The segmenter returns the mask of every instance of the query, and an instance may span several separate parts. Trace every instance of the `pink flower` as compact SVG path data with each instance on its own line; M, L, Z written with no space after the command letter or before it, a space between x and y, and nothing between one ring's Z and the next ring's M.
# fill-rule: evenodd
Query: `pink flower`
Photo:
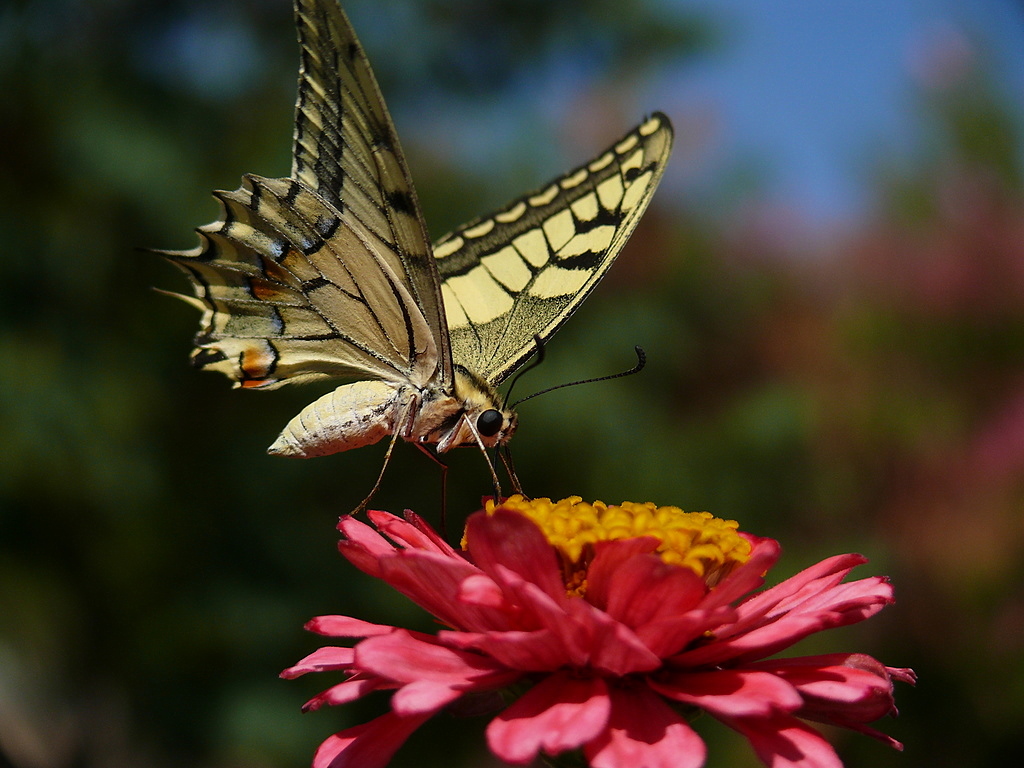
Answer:
M392 690L391 713L328 738L316 752L313 768L382 767L418 725L451 703L469 697L487 700L514 691L519 696L489 723L486 734L490 750L507 763L527 764L538 756L580 750L591 768L696 768L704 764L706 747L687 719L703 710L745 736L765 765L831 768L842 764L833 749L806 720L854 728L901 750L900 744L866 725L894 711L891 681L915 682L912 670L886 667L870 657L851 653L767 660L812 633L861 621L893 601L890 584L879 576L844 583L850 569L865 562L860 555L840 555L826 560L769 589L753 594L780 554L778 542L736 532L736 523L676 509L626 503L618 507L514 498L470 517L462 553L453 549L414 513L404 519L382 512L368 513L377 530L351 517L342 518L340 551L356 566L396 588L449 627L432 636L337 615L314 618L306 627L325 636L360 639L353 647L322 647L281 675L290 678L316 671L343 671L347 678L307 702L305 710L349 702L377 690Z

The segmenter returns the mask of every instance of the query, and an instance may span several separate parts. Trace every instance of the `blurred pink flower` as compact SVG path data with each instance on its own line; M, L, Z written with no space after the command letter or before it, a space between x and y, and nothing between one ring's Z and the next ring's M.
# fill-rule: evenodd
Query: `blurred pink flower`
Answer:
M704 764L706 747L687 720L703 710L744 735L767 766L840 767L835 751L806 720L852 728L900 749L901 745L866 724L893 713L892 680L914 682L912 670L888 668L867 655L839 654L765 660L815 632L864 620L892 601L892 587L880 576L844 583L848 572L866 560L857 554L832 557L767 590L752 595L780 554L778 542L736 532L736 523L682 510L634 504L617 507L513 498L468 519L463 553L452 548L418 516L369 512L377 531L352 517L342 518L340 550L358 568L387 582L451 628L429 635L342 616L315 617L306 628L326 636L362 639L353 647L322 647L281 674L288 678L319 671L344 671L347 679L308 701L304 710L347 703L376 690L392 690L391 713L329 737L316 752L313 768L372 768L385 765L404 740L422 723L450 703L469 697L502 706L498 692L513 700L487 727L489 749L507 763L526 764L539 756L580 750L591 768L696 768ZM579 509L619 524L578 531ZM544 514L560 508L569 524L540 525L523 512ZM672 514L690 515L682 530ZM622 533L622 511L634 530Z

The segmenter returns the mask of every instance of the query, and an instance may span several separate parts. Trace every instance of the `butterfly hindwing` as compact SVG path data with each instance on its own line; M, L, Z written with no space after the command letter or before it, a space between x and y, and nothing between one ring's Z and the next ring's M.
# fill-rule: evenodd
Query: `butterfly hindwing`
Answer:
M202 243L193 251L165 253L192 277L199 307L205 312L193 359L197 367L221 371L243 386L269 388L325 376L416 381L450 388L452 377L447 331L442 318L439 280L412 184L394 128L362 47L337 2L295 0L295 13L301 52L293 147L293 178L272 180L247 175L238 191L215 193L222 205L222 220L199 229Z
M286 382L323 377L366 378L399 381L427 378L437 369L437 351L432 332L412 296L410 283L393 268L394 256L382 255L380 245L346 209L341 213L294 180L265 178L249 175L237 191L216 193L223 207L222 220L198 229L202 244L190 252L166 252L167 256L191 277L197 298L189 300L205 310L192 359L198 367L221 371L246 387L274 387Z
M474 371L494 385L502 381L536 351L535 335L545 340L559 328L603 277L629 236L654 193L670 153L673 132L667 118L658 112L593 160L565 174L535 192L519 198L489 216L472 221L439 240L433 248L442 280L442 289L454 362Z

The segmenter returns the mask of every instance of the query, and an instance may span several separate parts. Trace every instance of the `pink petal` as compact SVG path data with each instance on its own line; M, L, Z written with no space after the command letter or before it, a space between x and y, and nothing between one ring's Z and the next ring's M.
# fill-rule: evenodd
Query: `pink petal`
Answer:
M682 644L699 640L708 625L718 625L728 621L736 615L729 607L719 607L710 612L700 611L692 611L683 616L663 619L649 624L637 631L637 635L642 637L644 644L657 655L660 650L663 660L670 660L676 658L669 649L678 649Z
M391 712L369 722L345 730L331 736L320 745L314 756L312 768L383 768L402 744L429 716L400 717Z
M339 520L337 528L344 535L345 539L359 543L368 549L378 553L394 549L393 545L386 540L369 525L351 515L344 515Z
M786 581L751 598L739 607L740 616L734 624L715 628L713 641L673 657L672 664L695 667L731 663L743 663L777 653L813 633L858 622L873 615L892 602L892 588L884 579L873 577L849 583L838 583L852 567L863 560L859 555L847 555L828 559Z
M789 600L781 601L767 616L775 616L783 614L812 613L856 614L858 621L873 615L894 601L892 586L886 578L876 576L845 583L831 583L834 579L823 579L810 584Z
M447 626L470 631L481 631L510 628L510 616L505 606L496 608L470 603L460 598L463 582L471 578L484 577L478 568L459 558L449 558L432 552L405 551L380 559L380 577L395 589L435 616Z
M681 667L701 668L728 663L734 665L754 659L759 659L790 646L801 639L827 627L821 616L790 616L761 628L734 637L723 639L713 638L706 644L672 657L668 661L672 666Z
M578 599L570 600L562 593L553 598L539 586L524 579L516 573L499 565L493 568L496 578L511 601L519 606L524 615L520 623L534 625L526 628L545 628L550 634L553 653L556 649L561 655L565 666L580 667L586 665L589 659L589 641L592 635L586 620L595 609L584 601Z
M365 546L362 542L347 540L340 540L337 545L340 553L355 567L365 573L375 578L380 578L379 564L381 556ZM395 549L389 545L388 554L394 553Z
M804 705L796 714L800 717L840 726L871 736L896 749L902 749L902 745L890 737L865 725L884 716L896 714L892 694L892 678L889 669L870 657L862 654L833 654L823 656L763 662L757 666L780 676L795 686L804 699Z
M304 627L309 631L326 636L339 637L362 638L378 635L387 634L395 630L393 626L370 623L351 617L335 615L313 617Z
M778 711L794 712L804 704L803 700L793 685L769 673L737 670L720 670L708 672L660 675L650 681L651 687L668 698L699 707L718 717L767 717Z
M514 764L524 764L534 760L540 751L553 756L565 751L578 748L598 735L606 725L610 709L610 701L605 683L599 678L576 678L564 672L545 678L522 696L488 726L486 734L490 748L501 759Z
M552 644L551 655L561 650L563 661L561 666L578 667L589 666L617 675L656 669L662 662L629 629L583 599L565 597L564 590L554 599L535 584L527 581L517 574L499 565L492 569L496 579L510 596L542 626L550 632Z
M411 511L406 510L405 520L387 512L372 510L367 513L369 518L382 533L403 548L408 549L434 552L448 557L461 559L462 557L446 542L421 518Z
M841 584L828 588L818 595L808 596L800 605L793 605L784 615L773 615L765 626L747 632L737 647L745 650L732 657L738 661L761 658L778 653L813 633L858 622L873 616L892 602L892 585L880 578L869 578L846 584Z
M316 672L338 670L347 670L352 667L354 660L354 649L346 647L321 647L305 657L296 664L286 669L280 673L280 677L287 679L293 679L311 672Z
M814 674L787 675L786 679L796 686L807 702L808 711L813 711L817 719L830 714L848 721L872 722L893 712L892 686L888 679L879 677L868 671L846 667L823 668Z
M743 597L753 590L759 588L764 582L764 574L772 568L781 554L781 547L776 540L747 536L752 542L753 547L748 560L737 567L716 585L702 601L699 608L708 610L730 604Z
M655 656L664 657L676 652L702 633L708 621L708 613L694 609L707 592L703 580L690 569L666 564L660 557L631 552L628 548L614 545L653 540L647 539L611 541L608 546L598 546L593 563L588 571L587 600L602 608L614 619L630 627Z
M587 570L587 601L614 615L616 608L610 606L615 599L615 590L622 591L620 569L644 555L653 553L657 549L658 541L655 537L639 537L634 538L597 542L594 546L594 556ZM652 555L657 562L664 563L659 556ZM634 591L634 586L627 591Z
M888 735L866 725L858 723L852 723L846 724L842 723L832 722L833 725L838 725L874 739L884 744L897 751L903 752L904 746L902 743ZM802 713L800 717L806 717ZM821 722L827 722L822 720Z
M588 620L593 630L589 643L590 649L590 666L594 669L615 676L623 676L628 674L653 671L661 666L663 660L645 645L629 627L617 621L594 607Z
M746 737L762 762L771 768L844 768L841 761L833 748L818 732L791 716L779 714L772 718L724 719L726 723Z
M838 586L854 567L867 561L862 555L835 555L804 570L776 585L756 595L751 596L741 607L742 617L742 624L735 628L735 632L743 631L745 627L761 621L765 618L779 615L791 611L796 606L819 598Z
M567 600L554 549L534 523L520 514L498 508L491 516L479 511L469 518L466 525L467 548L473 562L497 582L502 584L497 565L512 572L527 582L537 585L545 594L554 599Z
M404 686L393 695L391 703L392 709L398 715L432 714L459 698L463 695L463 691L445 684L441 684L427 680L420 680Z
M380 578L379 563L385 558L404 552L415 552L431 553L448 560L464 562L464 558L443 541L430 527L413 513L408 513L408 521L385 512L372 511L367 514L381 530L402 546L397 546L366 524L349 515L341 518L338 527L345 537L338 545L341 553L355 566L374 577Z
M427 680L451 686L463 686L462 690L470 690L483 686L495 687L518 677L518 673L510 673L493 660L479 654L465 652L420 640L401 629L391 634L362 641L355 649L355 663L357 668L397 682L408 683Z
M466 604L497 609L511 613L512 607L507 601L501 590L493 580L482 574L464 578L459 586L458 599Z
M912 668L896 668L886 666L886 670L891 679L906 683L912 685L916 685L917 681L917 674Z
M371 678L363 677L355 678L333 686L322 692L305 703L302 708L303 712L315 711L324 706L336 706L349 703L377 690L383 690L396 687L375 676Z
M358 568L372 576L378 577L376 564L380 557L395 552L395 547L371 527L351 516L343 516L338 524L338 528L345 537L338 545L342 555Z
M445 538L420 516L411 510L407 508L404 512L404 518L425 536L438 552L447 553L453 556L463 558L465 557L464 553L455 549L447 542Z
M562 644L548 629L529 631L513 631L485 633L473 633L440 631L437 636L445 645L466 650L477 650L495 660L507 669L525 672L549 672L566 666L566 656Z
M752 663L751 668L771 670L775 673L782 673L809 668L816 669L837 666L844 666L871 671L881 677L885 677L890 668L886 667L872 657L862 654L839 653L765 660Z
M591 768L700 768L705 761L706 748L703 742L682 718L658 697L645 688L628 689L611 688L612 706L608 727L601 735L584 746L584 753Z
M720 632L733 626L738 618L737 609L731 604L747 595L750 591L763 585L765 572L773 566L782 552L777 540L743 535L752 542L753 548L747 562L740 565L707 592L697 605L675 620L664 618L652 623L644 631L644 637L664 648L674 646L680 648L685 638L695 639L706 633L717 636Z

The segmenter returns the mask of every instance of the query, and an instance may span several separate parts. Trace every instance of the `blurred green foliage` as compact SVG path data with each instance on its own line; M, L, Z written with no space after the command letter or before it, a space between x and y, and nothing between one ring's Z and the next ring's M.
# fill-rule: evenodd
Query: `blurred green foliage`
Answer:
M322 737L383 710L385 699L302 717L297 707L327 680L278 681L276 674L318 645L300 629L309 616L333 612L430 629L426 616L346 565L335 552L334 524L372 485L384 447L305 462L280 461L263 453L282 425L316 394L311 388L257 395L230 391L221 378L196 374L186 364L196 314L149 287L183 288L178 273L136 247L190 247L190 229L217 216L207 189L235 187L241 173L286 174L296 58L288 3L276 0L208 4L194 0L16 0L0 9L0 248L6 288L0 307L0 762L21 768L304 765ZM875 210L843 235L810 242L789 236L770 214L749 216L754 189L733 190L715 221L700 219L672 183L665 185L609 278L550 345L547 362L519 385L525 390L629 367L634 343L646 346L650 362L642 375L553 394L524 405L514 451L521 478L534 495L646 500L712 511L784 543L784 574L834 552L860 550L873 558L865 572L891 574L901 602L870 623L822 638L822 650L861 650L921 673L919 688L898 690L901 718L883 727L908 745L902 756L861 737L833 733L848 766L1001 766L1024 746L1024 212L1021 185L1021 127L978 68L920 95L930 130L917 157L876 157ZM646 2L504 2L347 2L393 108L434 235L583 159L654 107L629 94L658 68L697 55L721 39L713 25ZM479 724L437 719L401 752L394 765L484 765ZM441 488L436 468L406 446L398 450L375 505L394 510L411 506L436 522ZM571 124L558 124L532 94L543 73L567 65L589 84ZM449 499L452 530L489 489L479 454L452 454ZM490 164L456 167L437 131L476 114L502 139L452 150L473 154L507 145ZM713 766L757 764L740 738L702 720Z

